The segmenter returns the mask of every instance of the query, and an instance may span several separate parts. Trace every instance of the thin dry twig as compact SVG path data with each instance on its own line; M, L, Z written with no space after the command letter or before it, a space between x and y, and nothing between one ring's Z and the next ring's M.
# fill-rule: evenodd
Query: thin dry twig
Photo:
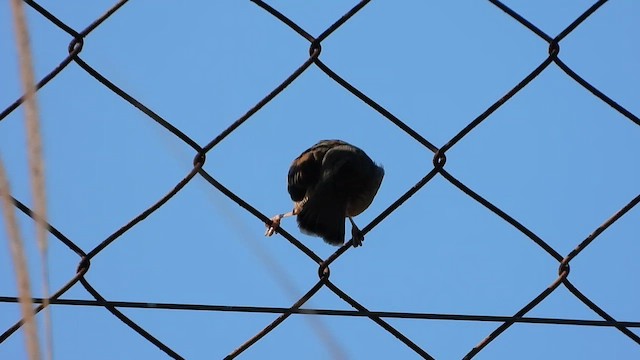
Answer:
M36 99L36 84L30 47L28 30L22 0L12 0L12 8L16 37L17 49L19 60L21 80L24 92L25 118L30 175L33 196L37 243L40 250L43 293L46 299L49 293L48 254L47 238L46 203L44 177L44 169L38 109ZM47 358L52 359L52 342L51 319L48 303L45 303L45 324L47 351ZM31 299L28 304L31 310ZM35 341L35 338L28 341Z
M24 321L24 327L26 335L26 344L30 359L35 360L40 359L40 351L38 343L37 330L34 317L32 301L26 258L13 203L10 194L9 184L4 167L3 163L0 159L0 197L7 230L10 248L17 280L20 304Z

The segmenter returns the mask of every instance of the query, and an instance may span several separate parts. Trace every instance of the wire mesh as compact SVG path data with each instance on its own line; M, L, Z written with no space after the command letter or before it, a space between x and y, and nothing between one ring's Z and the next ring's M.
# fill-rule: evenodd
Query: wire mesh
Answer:
M195 154L192 168L168 193L90 250L85 251L50 224L48 232L80 258L76 274L63 286L48 298L50 305L105 307L110 313L171 358L180 359L185 358L173 349L171 344L158 339L149 331L126 316L120 309L137 308L160 310L180 310L278 314L277 318L242 344L229 344L227 359L236 358L292 316L299 314L369 318L372 326L379 326L422 358L433 359L429 348L414 341L386 320L395 319L477 321L497 323L497 327L465 354L464 359L471 359L516 323L584 325L614 328L640 346L640 337L631 329L640 327L640 322L617 320L578 289L569 279L571 262L606 230L640 202L640 194L630 200L567 254L563 255L542 238L490 201L484 198L446 170L447 153L538 76L554 65L596 97L639 127L640 119L580 76L559 58L561 42L607 2L597 1L555 36L549 35L509 7L497 0L488 1L513 20L541 39L548 43L548 55L538 66L442 146L438 147L375 101L335 72L321 60L322 43L366 6L370 1L359 2L319 35L314 37L293 21L264 1L253 0L256 6L309 42L308 58L281 83L238 119L203 146L122 89L82 59L81 54L87 36L120 10L128 1L120 1L84 29L77 32L35 1L23 1L49 22L65 32L72 38L68 48L68 56L39 81L37 87L41 89L66 70L73 62L106 88L130 104L192 149ZM110 301L94 288L85 276L90 270L92 261L119 238L164 205L196 177L200 177L262 223L270 224L270 219L250 203L226 187L203 168L207 154L266 105L310 68L314 66L335 82L373 109L433 154L433 166L416 184L403 194L362 229L365 234L371 231L436 177L441 177L527 237L558 263L558 276L549 286L511 316L467 315L380 311L371 311L330 280L330 266L351 248L352 242L348 242L325 260L283 229L278 230L279 234L318 265L318 281L290 307L259 307L232 305L225 306L176 303L155 303ZM528 317L526 315L561 286L565 288L603 320ZM322 289L328 289L354 310L306 309L301 308ZM93 296L94 300L61 299L66 292L80 285ZM0 121L21 107L24 100L22 96L0 112ZM24 323L20 320L0 334L0 345L19 330ZM32 210L19 200L13 198L16 208L30 217L34 217ZM43 308L44 299L35 297L34 302L40 304L33 310L37 315ZM0 302L15 303L19 300L14 296L1 296Z

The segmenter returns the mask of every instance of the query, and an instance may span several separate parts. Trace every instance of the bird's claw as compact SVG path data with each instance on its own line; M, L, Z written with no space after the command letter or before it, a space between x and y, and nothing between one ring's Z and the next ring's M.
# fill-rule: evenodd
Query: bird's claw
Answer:
M272 218L271 219L271 224L266 224L267 228L265 235L266 237L272 236L280 225L280 220L281 222L282 217L281 215L277 215Z
M357 247L362 246L362 242L364 239L364 237L361 231L356 227L352 227L352 239L353 247Z

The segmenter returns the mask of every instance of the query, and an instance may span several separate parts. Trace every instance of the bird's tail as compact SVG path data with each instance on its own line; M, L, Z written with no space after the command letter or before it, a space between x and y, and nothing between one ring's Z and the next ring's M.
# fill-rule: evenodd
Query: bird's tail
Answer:
M345 229L346 200L336 196L335 191L325 184L325 186L320 185L313 194L306 202L297 216L297 220L299 227L303 233L322 237L325 242L332 245L340 245L344 243Z

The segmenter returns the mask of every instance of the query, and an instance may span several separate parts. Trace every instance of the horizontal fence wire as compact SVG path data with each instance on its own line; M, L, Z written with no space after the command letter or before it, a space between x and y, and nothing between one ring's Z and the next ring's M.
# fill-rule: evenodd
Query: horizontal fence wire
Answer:
M471 359L515 323L559 325L611 327L640 345L640 338L631 329L640 328L640 322L616 320L569 281L570 263L606 229L617 221L640 202L640 194L631 200L597 228L567 255L562 255L544 240L504 211L474 191L445 169L447 152L541 74L554 65L595 97L635 124L640 126L640 119L581 77L559 58L561 41L603 6L607 1L597 1L555 36L549 35L500 1L489 0L496 8L550 45L546 58L508 91L439 148L389 111L344 79L321 60L322 43L370 2L360 1L318 36L314 37L293 21L263 0L251 0L263 11L309 42L309 56L285 79L221 133L202 146L176 127L112 82L80 57L86 37L127 4L126 0L119 1L83 30L77 31L35 1L23 0L40 16L69 35L71 39L66 57L37 83L37 89L43 88L74 63L102 85L194 150L194 159L192 167L177 184L153 204L86 253L75 242L56 229L53 224L48 224L49 233L79 257L75 275L47 299L34 298L34 313L39 313L44 305L76 307L103 307L118 319L171 358L182 359L181 355L140 325L123 314L120 309L134 308L152 311L171 310L269 314L280 315L243 344L229 344L228 360L237 357L293 315L356 317L371 319L371 326L380 326L422 358L432 359L428 348L414 341L390 324L385 319L441 320L494 323L496 328L465 354L464 359ZM251 306L134 302L108 300L97 291L85 276L90 270L91 261L120 237L161 207L196 177L200 177L262 223L270 224L271 220L204 170L206 154L253 116L310 68L314 66L332 80L378 113L433 154L433 167L415 184L362 229L365 234L372 230L437 176L443 179L524 235L558 263L558 276L551 284L511 316L414 313L408 312L371 311L331 281L329 267L351 248L352 239L327 258L323 259L282 228L277 232L318 265L318 282L289 307L255 307ZM560 318L526 317L528 313L562 285L577 299L599 316L603 320L587 320ZM324 288L335 294L355 310L316 309L304 308L305 304ZM61 298L65 293L75 286L82 286L95 300ZM23 105L24 97L20 97L4 108L0 114L0 122ZM22 326L24 320L19 320L0 335L0 346ZM32 210L14 197L15 208L34 219ZM0 303L17 303L17 296L0 296Z
M123 301L104 301L73 299L58 299L51 301L52 305L98 307L111 306L116 308L177 310L188 311L200 311L250 313L259 313L282 314L286 313L297 314L331 316L364 317L374 315L384 318L409 319L419 319L461 321L492 322L503 322L513 318L508 316L447 314L380 311L363 312L355 310L320 309L304 308L294 309L282 307L272 307L225 305L175 303L154 303ZM629 328L640 328L640 322L636 322L574 319L533 317L524 317L513 320L516 323L591 326L608 327L615 326L616 323ZM16 303L20 300L16 297L0 296L0 302L11 303ZM32 302L40 304L44 302L44 298L34 298Z

